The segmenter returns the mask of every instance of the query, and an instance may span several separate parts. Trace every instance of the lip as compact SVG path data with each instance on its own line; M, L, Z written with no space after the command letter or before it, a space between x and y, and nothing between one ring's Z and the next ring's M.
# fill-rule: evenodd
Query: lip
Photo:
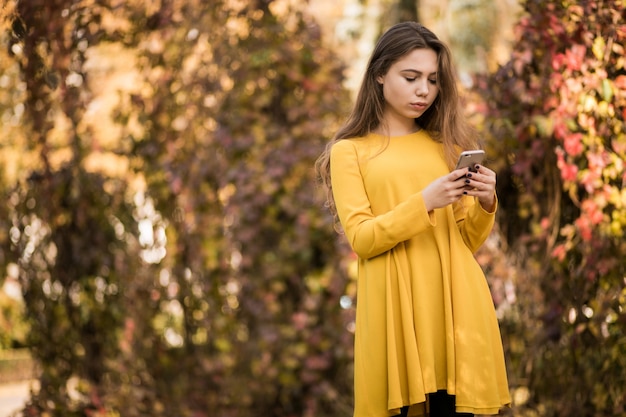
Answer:
M428 104L426 103L420 102L416 102L414 103L410 103L410 106L415 109L422 110L426 109L428 106Z

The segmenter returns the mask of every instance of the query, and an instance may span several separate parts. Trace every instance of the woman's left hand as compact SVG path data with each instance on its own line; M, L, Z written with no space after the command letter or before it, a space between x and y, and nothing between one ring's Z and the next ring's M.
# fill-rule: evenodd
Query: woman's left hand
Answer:
M481 205L487 212L493 212L496 200L496 176L495 172L481 165L476 165L477 172L468 172L466 179L466 189L467 195L477 197Z

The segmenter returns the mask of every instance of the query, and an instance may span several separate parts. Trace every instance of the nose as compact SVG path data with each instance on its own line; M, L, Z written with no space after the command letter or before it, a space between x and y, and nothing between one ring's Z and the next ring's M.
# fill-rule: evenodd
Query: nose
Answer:
M429 84L427 79L421 79L416 84L415 94L420 97L427 96L429 91Z

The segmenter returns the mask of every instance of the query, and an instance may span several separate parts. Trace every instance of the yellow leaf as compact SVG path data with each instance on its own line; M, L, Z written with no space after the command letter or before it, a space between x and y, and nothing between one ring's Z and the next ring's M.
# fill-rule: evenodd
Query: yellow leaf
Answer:
M604 39L601 37L597 37L594 41L592 48L592 50L596 58L601 61L604 59L604 55L606 47Z
M597 107L597 103L595 98L589 95L586 95L581 98L582 103L584 112L590 112L594 111Z

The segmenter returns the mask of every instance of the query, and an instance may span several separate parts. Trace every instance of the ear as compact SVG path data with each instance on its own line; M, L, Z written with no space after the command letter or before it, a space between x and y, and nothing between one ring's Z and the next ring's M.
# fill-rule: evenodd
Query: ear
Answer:
M380 75L376 77L376 81L381 85L383 85L383 76L380 76Z

